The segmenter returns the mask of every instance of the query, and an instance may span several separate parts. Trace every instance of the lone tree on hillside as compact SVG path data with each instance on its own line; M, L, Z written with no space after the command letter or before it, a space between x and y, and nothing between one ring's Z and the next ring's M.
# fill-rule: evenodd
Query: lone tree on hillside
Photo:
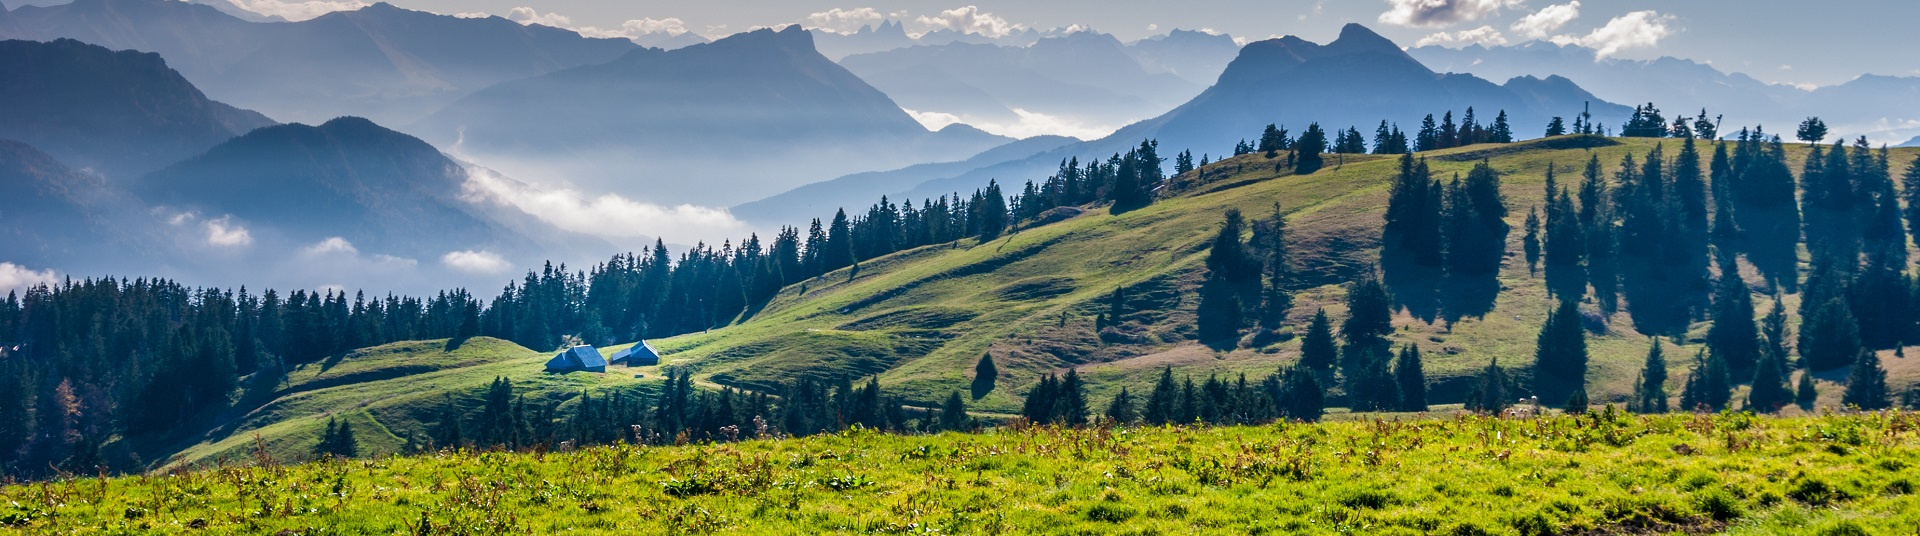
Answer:
M971 394L976 401L989 393L995 388L998 372L991 353L985 353L976 364L975 375L971 385Z
M1828 129L1824 122L1817 117L1809 117L1800 123L1796 131L1796 138L1801 141L1811 144L1816 144L1825 139L1828 134Z

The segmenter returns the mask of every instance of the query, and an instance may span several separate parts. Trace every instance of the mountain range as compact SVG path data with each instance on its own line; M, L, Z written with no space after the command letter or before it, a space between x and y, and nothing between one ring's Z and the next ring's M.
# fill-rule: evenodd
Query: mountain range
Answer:
M1369 137L1382 119L1395 124L1412 135L1425 115L1454 112L1456 121L1472 106L1483 126L1504 110L1518 137L1532 137L1554 116L1572 117L1588 105L1598 118L1625 118L1631 109L1599 99L1563 77L1516 77L1501 85L1471 75L1435 72L1404 52L1398 45L1359 24L1346 24L1336 40L1322 45L1291 36L1255 42L1243 47L1211 86L1188 102L1158 116L1128 125L1105 137L920 182L912 186L867 193L866 199L847 198L821 202L863 206L885 193L896 199L920 199L975 190L995 179L1007 184L1043 178L1068 158L1101 158L1133 148L1145 140L1158 140L1162 158L1190 149L1196 156L1229 154L1236 141L1257 138L1266 124L1287 126L1295 136L1315 121L1328 131L1356 127Z
M1793 127L1806 117L1821 116L1836 137L1866 136L1883 143L1895 143L1920 132L1920 113L1909 104L1920 98L1920 77L1865 75L1841 84L1811 88L1766 83L1742 73L1723 71L1710 64L1670 57L1642 60L1599 57L1592 48L1534 41L1510 46L1417 47L1407 53L1436 69L1469 72L1488 78L1558 75L1572 80L1599 97L1616 102L1657 104L1670 120L1679 115L1696 116L1703 108L1710 116L1723 117L1721 133L1729 135L1741 126L1764 125L1768 131L1791 135ZM1621 118L1601 118L1616 126Z
M1136 58L1126 46L1109 34L1078 32L1062 36L1043 38L1028 46L958 43L900 48L888 51L854 55L841 59L839 63L898 102L901 107L921 113L951 114L960 122L978 126L1001 125L997 130L1025 136L1041 128L1057 131L1092 130L1094 136L1103 135L1119 126L1163 112L1197 95L1211 80L1196 82L1163 70L1152 70ZM1034 120L1045 122L1040 125L1021 125Z
M514 22L500 17L466 18L402 9L382 2L352 11L338 11L300 22L251 22L206 5L166 0L78 0L64 5L18 7L6 15L12 24L0 23L0 38L43 40L69 38L113 48L156 52L213 97L287 121L319 122L343 115L365 116L389 124L406 124L465 95L492 84L610 60L640 47L628 40L587 38L569 30Z
M241 133L274 123L263 115L211 100L175 71L158 54L113 50L65 39L48 42L12 40L0 41L0 98L0 137L23 142L60 160L64 165L101 174L112 180L126 179L198 153Z
M522 179L566 179L591 188L621 192L658 203L732 204L848 173L895 168L919 163L958 160L1012 140L958 124L931 133L883 93L814 50L811 33L791 25L783 30L758 30L669 51L639 48L610 63L580 67L489 87L432 115L408 129L455 152Z

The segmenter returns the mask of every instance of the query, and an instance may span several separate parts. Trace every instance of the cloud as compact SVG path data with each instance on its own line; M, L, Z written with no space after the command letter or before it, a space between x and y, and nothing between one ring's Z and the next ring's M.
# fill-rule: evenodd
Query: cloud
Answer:
M310 0L297 2L278 0L226 0L237 8L266 16L276 16L292 21L302 21L318 17L331 12L357 10L371 5L357 0Z
M488 251L462 250L445 253L441 259L442 263L453 269L469 273L484 274L494 274L504 272L510 268L509 263L499 255Z
M1520 5L1521 0L1387 0L1390 8L1378 17L1379 22L1403 26L1432 27L1472 21L1497 12L1502 8Z
M1556 31L1579 16L1580 2L1576 0L1565 4L1550 5L1536 12L1522 17L1511 25L1510 29L1529 39L1546 39L1552 32Z
M542 188L509 179L482 167L469 167L469 179L463 186L463 196L470 201L510 206L565 230L610 237L656 237L684 243L725 240L747 230L747 226L724 209L686 204L667 206L630 199L611 193L591 195L567 188Z
M10 292L23 290L42 285L52 285L58 282L56 274L51 270L34 271L25 267L9 262L0 262L0 292Z
M624 37L632 38L642 35L663 33L672 36L678 36L689 32L685 26L684 21L678 18L669 17L664 19L645 18L629 20L622 23L621 30Z
M963 123L993 134L1017 138L1025 138L1040 135L1063 135L1086 140L1102 138L1114 132L1122 125L1106 125L1092 124L1074 119L1014 108L1015 120L1010 122L960 116L952 113L903 109L917 121L930 130L937 130L956 123Z
M551 12L543 14L531 7L520 6L511 8L505 18L526 25L536 24L564 28L570 26L572 23L569 17Z
M342 237L330 237L303 249L303 253L312 256L324 255L338 253L353 256L358 254L358 250L348 241Z
M245 247L253 242L247 227L233 223L231 216L224 216L220 218L204 221L204 227L207 232L206 240L209 245L221 247Z
M807 28L841 34L851 34L857 32L860 28L884 21L889 16L870 6L852 9L834 8L827 11L811 13L804 20L802 24ZM895 18L904 18L905 12L895 14Z
M1483 26L1473 29L1454 32L1440 32L1429 35L1416 42L1415 46L1441 45L1446 46L1476 44L1488 46L1504 45L1509 41L1496 29L1490 26Z
M925 31L949 30L964 33L978 34L990 38L999 38L1020 30L1025 29L1025 25L1010 23L1004 18L982 11L976 6L971 5L942 11L938 16L919 16L915 20Z
M1612 19L1605 25L1592 31L1585 36L1562 35L1553 37L1552 42L1563 45L1574 44L1594 49L1598 58L1605 58L1628 49L1650 47L1657 45L1659 41L1672 33L1669 24L1676 20L1673 16L1660 14L1652 9L1628 13Z

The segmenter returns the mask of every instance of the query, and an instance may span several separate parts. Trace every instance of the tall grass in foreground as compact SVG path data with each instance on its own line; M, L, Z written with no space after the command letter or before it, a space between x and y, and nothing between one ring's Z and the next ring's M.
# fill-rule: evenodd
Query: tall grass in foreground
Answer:
M1920 524L1920 417L1895 411L1774 419L1738 413L1638 416L1609 410L1517 420L1466 415L1447 418L1234 427L1068 428L1013 426L984 433L896 436L857 430L808 438L665 447L607 446L567 452L467 452L293 465L256 464L149 476L74 479L0 487L0 531L58 534L291 534L753 533L1492 534L1603 534L1725 531L1752 534L1911 534Z

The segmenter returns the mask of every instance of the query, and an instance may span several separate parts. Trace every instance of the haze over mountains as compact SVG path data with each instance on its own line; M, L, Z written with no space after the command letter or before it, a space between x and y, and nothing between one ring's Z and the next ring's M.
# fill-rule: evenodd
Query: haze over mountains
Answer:
M316 123L344 115L365 116L385 124L406 124L467 94L496 83L613 59L639 46L626 40L585 38L572 31L537 25L524 25L498 17L465 18L401 9L382 2L353 11L334 12L301 22L248 22L207 5L151 0L79 0L59 6L21 6L8 13L13 27L0 26L0 38L44 40L66 37L111 48L156 52L214 98L261 112L279 120Z
M1188 102L1161 115L1126 126L1105 137L906 186L868 194L869 199L815 200L824 203L864 204L884 193L896 199L921 199L982 188L993 178L1011 186L1045 177L1065 158L1103 158L1138 145L1143 140L1157 140L1164 158L1190 148L1197 156L1229 154L1235 142L1257 137L1266 124L1285 125L1297 134L1314 121L1329 131L1357 126L1369 137L1382 119L1410 132L1418 129L1422 117L1453 111L1458 121L1468 107L1474 107L1483 126L1504 110L1515 130L1529 137L1553 116L1573 117L1590 103L1595 117L1625 117L1632 110L1600 100L1564 78L1515 78L1501 85L1470 75L1434 72L1403 52L1397 45L1362 26L1349 23L1337 39L1322 46L1293 36L1249 43L1220 75L1217 82Z
M1738 123L1761 121L1783 132L1815 102L1844 109L1818 112L1840 133L1912 133L1897 111L1920 95L1913 78L1872 76L1816 91L1768 84L1686 60L1598 60L1590 48L1536 44L1511 47L1403 48L1357 24L1324 45L1289 36L1237 46L1231 36L1183 30L1128 43L1097 31L1015 29L993 36L944 29L912 36L896 21L845 34L796 26L747 32L709 41L696 33L648 34L642 44L501 18L442 15L378 4L297 22L238 15L215 4L154 0L82 0L0 11L0 37L32 40L0 43L0 87L0 164L21 199L42 199L0 215L64 214L23 219L32 227L100 230L101 245L77 244L61 231L12 230L9 261L72 273L125 272L152 266L170 275L226 272L242 250L276 262L312 251L353 252L362 271L322 282L324 262L276 274L311 285L365 282L438 288L437 275L489 281L548 257L579 264L662 237L676 247L737 237L869 205L885 194L896 202L972 192L996 179L1011 189L1049 175L1062 160L1102 158L1154 139L1167 158L1183 150L1218 157L1271 122L1297 133L1314 121L1331 131L1354 126L1369 137L1383 118L1411 133L1424 115L1474 110L1483 125L1502 110L1520 137L1536 136L1551 116L1571 117L1590 102L1596 121L1617 126L1631 110L1615 103L1657 102L1672 116L1697 113L1700 103ZM114 242L142 245L100 255Z
M1920 132L1920 109L1911 105L1920 97L1920 77L1866 74L1842 84L1810 88L1765 83L1743 73L1722 71L1713 65L1671 57L1643 60L1598 57L1592 48L1534 41L1510 46L1471 45L1461 48L1426 46L1410 49L1409 54L1437 70L1467 72L1492 79L1522 76L1558 75L1570 79L1602 99L1631 104L1654 102L1670 119L1678 115L1695 116L1704 108L1711 116L1723 115L1737 124L1763 124L1771 131L1789 133L1798 122L1810 116L1819 116L1834 130L1851 136L1866 135L1878 142L1894 143Z
M900 167L923 162L959 160L1010 140L959 124L931 133L886 96L814 50L810 33L794 25L782 30L758 30L670 51L641 48L609 63L576 68L487 88L426 118L410 130L516 177L535 179L560 177L598 189L611 189L660 203L734 203L847 173Z

